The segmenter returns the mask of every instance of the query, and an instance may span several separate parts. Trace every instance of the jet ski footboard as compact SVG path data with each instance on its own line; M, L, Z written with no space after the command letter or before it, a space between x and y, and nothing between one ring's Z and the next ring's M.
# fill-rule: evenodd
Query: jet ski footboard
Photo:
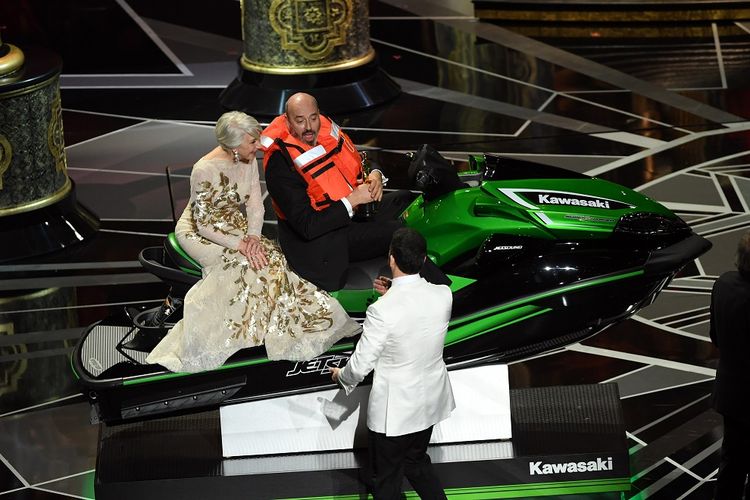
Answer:
M201 383L191 386L178 389L148 391L146 395L140 393L138 397L122 400L121 417L126 420L149 417L160 414L171 413L208 406L215 406L230 398L247 384L247 376L238 376L228 379Z
M79 378L90 383L97 381L102 377L106 377L108 370L121 363L131 363L135 365L144 365L147 353L143 352L125 349L122 345L132 339L137 330L133 325L123 324L107 324L98 321L88 329L82 336L76 349L76 354L73 358L78 367L76 371Z

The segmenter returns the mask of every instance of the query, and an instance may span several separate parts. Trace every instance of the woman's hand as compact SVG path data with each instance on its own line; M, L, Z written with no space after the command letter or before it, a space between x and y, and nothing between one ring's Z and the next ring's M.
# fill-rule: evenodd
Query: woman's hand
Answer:
M245 256L253 269L257 271L268 265L268 262L266 254L259 237L254 235L247 235L240 244L238 251Z

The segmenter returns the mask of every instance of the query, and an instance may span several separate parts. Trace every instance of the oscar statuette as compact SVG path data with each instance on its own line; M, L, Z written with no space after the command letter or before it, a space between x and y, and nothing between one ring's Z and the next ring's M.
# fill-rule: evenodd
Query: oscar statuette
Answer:
M355 213L354 218L359 221L366 221L372 219L377 211L378 201L373 201L371 202L359 205L355 209ZM368 157L366 152L360 152L362 165L361 176L361 183L370 183L368 177L372 170Z

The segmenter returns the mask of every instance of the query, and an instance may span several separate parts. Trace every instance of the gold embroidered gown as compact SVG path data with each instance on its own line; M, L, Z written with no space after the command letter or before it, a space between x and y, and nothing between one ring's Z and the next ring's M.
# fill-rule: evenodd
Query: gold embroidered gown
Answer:
M187 293L183 304L184 318L177 323L147 357L146 362L159 364L172 371L193 372L208 370L221 366L228 357L240 349L265 344L268 358L296 361L309 360L326 351L337 340L360 332L360 326L348 316L339 303L328 294L292 272L278 246L264 236L260 238L270 264L256 272L236 248L245 235L260 236L264 213L257 162L235 164L222 158L203 159L194 165L191 175L191 198L174 230L181 247L204 267L202 278Z

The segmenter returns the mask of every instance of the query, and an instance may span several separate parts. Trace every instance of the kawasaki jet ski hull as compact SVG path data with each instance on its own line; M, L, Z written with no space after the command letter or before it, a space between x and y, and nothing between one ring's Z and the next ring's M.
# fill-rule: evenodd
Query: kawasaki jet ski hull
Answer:
M453 281L454 305L443 354L449 369L484 363L511 362L575 343L629 317L648 305L684 266L707 251L712 245L660 204L619 185L556 168L492 156L471 157L469 171L458 174L424 149L409 168L422 192L402 214L404 223L420 231L427 239L429 256ZM219 369L196 374L170 373L159 366L144 364L146 353L125 347L143 325L123 313L90 326L82 337L72 358L73 369L92 406L92 420L112 423L333 387L328 368L345 365L358 339L344 339L322 355L308 362L269 361L262 346L238 351ZM140 257L145 267L172 285L172 294L181 295L200 277L200 270L171 238L161 247L145 248ZM350 286L334 294L353 318L363 318L367 305L378 297L370 287ZM383 264L359 263L353 271L375 277Z

